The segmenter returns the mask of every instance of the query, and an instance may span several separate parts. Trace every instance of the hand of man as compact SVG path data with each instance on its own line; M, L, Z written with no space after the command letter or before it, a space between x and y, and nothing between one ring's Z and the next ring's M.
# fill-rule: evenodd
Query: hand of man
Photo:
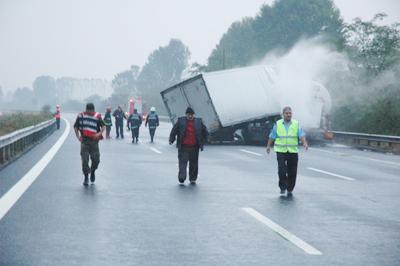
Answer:
M270 154L270 151L271 149L268 145L266 149L267 154Z
M101 131L100 133L99 131L96 135L95 133L95 136L94 136L96 140L100 139L102 135Z

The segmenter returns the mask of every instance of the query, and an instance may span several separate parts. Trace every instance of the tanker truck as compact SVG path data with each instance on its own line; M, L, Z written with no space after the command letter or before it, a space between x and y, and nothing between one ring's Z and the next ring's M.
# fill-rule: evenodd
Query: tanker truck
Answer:
M326 88L321 84L315 81L310 81L298 86L285 82L291 77L280 77L272 67L262 65L212 72L202 73L187 79L162 91L161 96L171 122L175 123L178 117L184 115L186 108L190 105L195 111L197 116L202 118L210 133L210 140L219 142L239 140L248 143L258 142L265 143L275 121L279 119L283 106L291 106L293 111L293 117L298 120L307 133L308 138L322 138L328 136L329 124L330 96Z

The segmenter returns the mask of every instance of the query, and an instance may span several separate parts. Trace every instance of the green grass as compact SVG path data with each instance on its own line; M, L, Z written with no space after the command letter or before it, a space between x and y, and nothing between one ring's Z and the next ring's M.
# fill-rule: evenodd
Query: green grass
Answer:
M6 114L0 115L0 136L8 134L14 131L40 123L48 120L52 118L52 116L50 113L36 112L17 112L19 113Z

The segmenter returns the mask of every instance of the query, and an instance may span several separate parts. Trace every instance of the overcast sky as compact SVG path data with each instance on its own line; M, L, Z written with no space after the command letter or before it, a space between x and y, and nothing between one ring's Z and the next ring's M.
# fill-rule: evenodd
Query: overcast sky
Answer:
M113 0L0 0L0 85L3 89L12 90L21 86L30 86L35 77L41 75L83 77L112 79L116 73L129 68L131 64L143 65L151 52L162 45L166 45L171 38L179 38L188 46L192 54L191 61L206 63L207 58L223 34L227 30L231 23L244 17L256 15L263 3L271 4L274 0ZM376 12L386 12L389 16L388 23L400 21L400 0L334 0L345 20L349 22L355 17L370 19Z

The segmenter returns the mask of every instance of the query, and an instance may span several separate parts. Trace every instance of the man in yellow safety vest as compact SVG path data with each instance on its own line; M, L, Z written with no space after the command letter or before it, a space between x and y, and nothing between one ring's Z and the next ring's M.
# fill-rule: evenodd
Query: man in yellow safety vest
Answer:
M267 152L269 155L272 143L274 143L274 150L277 155L279 182L279 186L281 190L280 194L285 194L287 189L288 196L291 196L296 183L298 159L298 153L299 139L307 151L308 147L308 144L305 138L305 133L299 125L298 121L292 119L292 111L290 107L284 107L282 113L283 119L278 120L271 131L267 145Z

